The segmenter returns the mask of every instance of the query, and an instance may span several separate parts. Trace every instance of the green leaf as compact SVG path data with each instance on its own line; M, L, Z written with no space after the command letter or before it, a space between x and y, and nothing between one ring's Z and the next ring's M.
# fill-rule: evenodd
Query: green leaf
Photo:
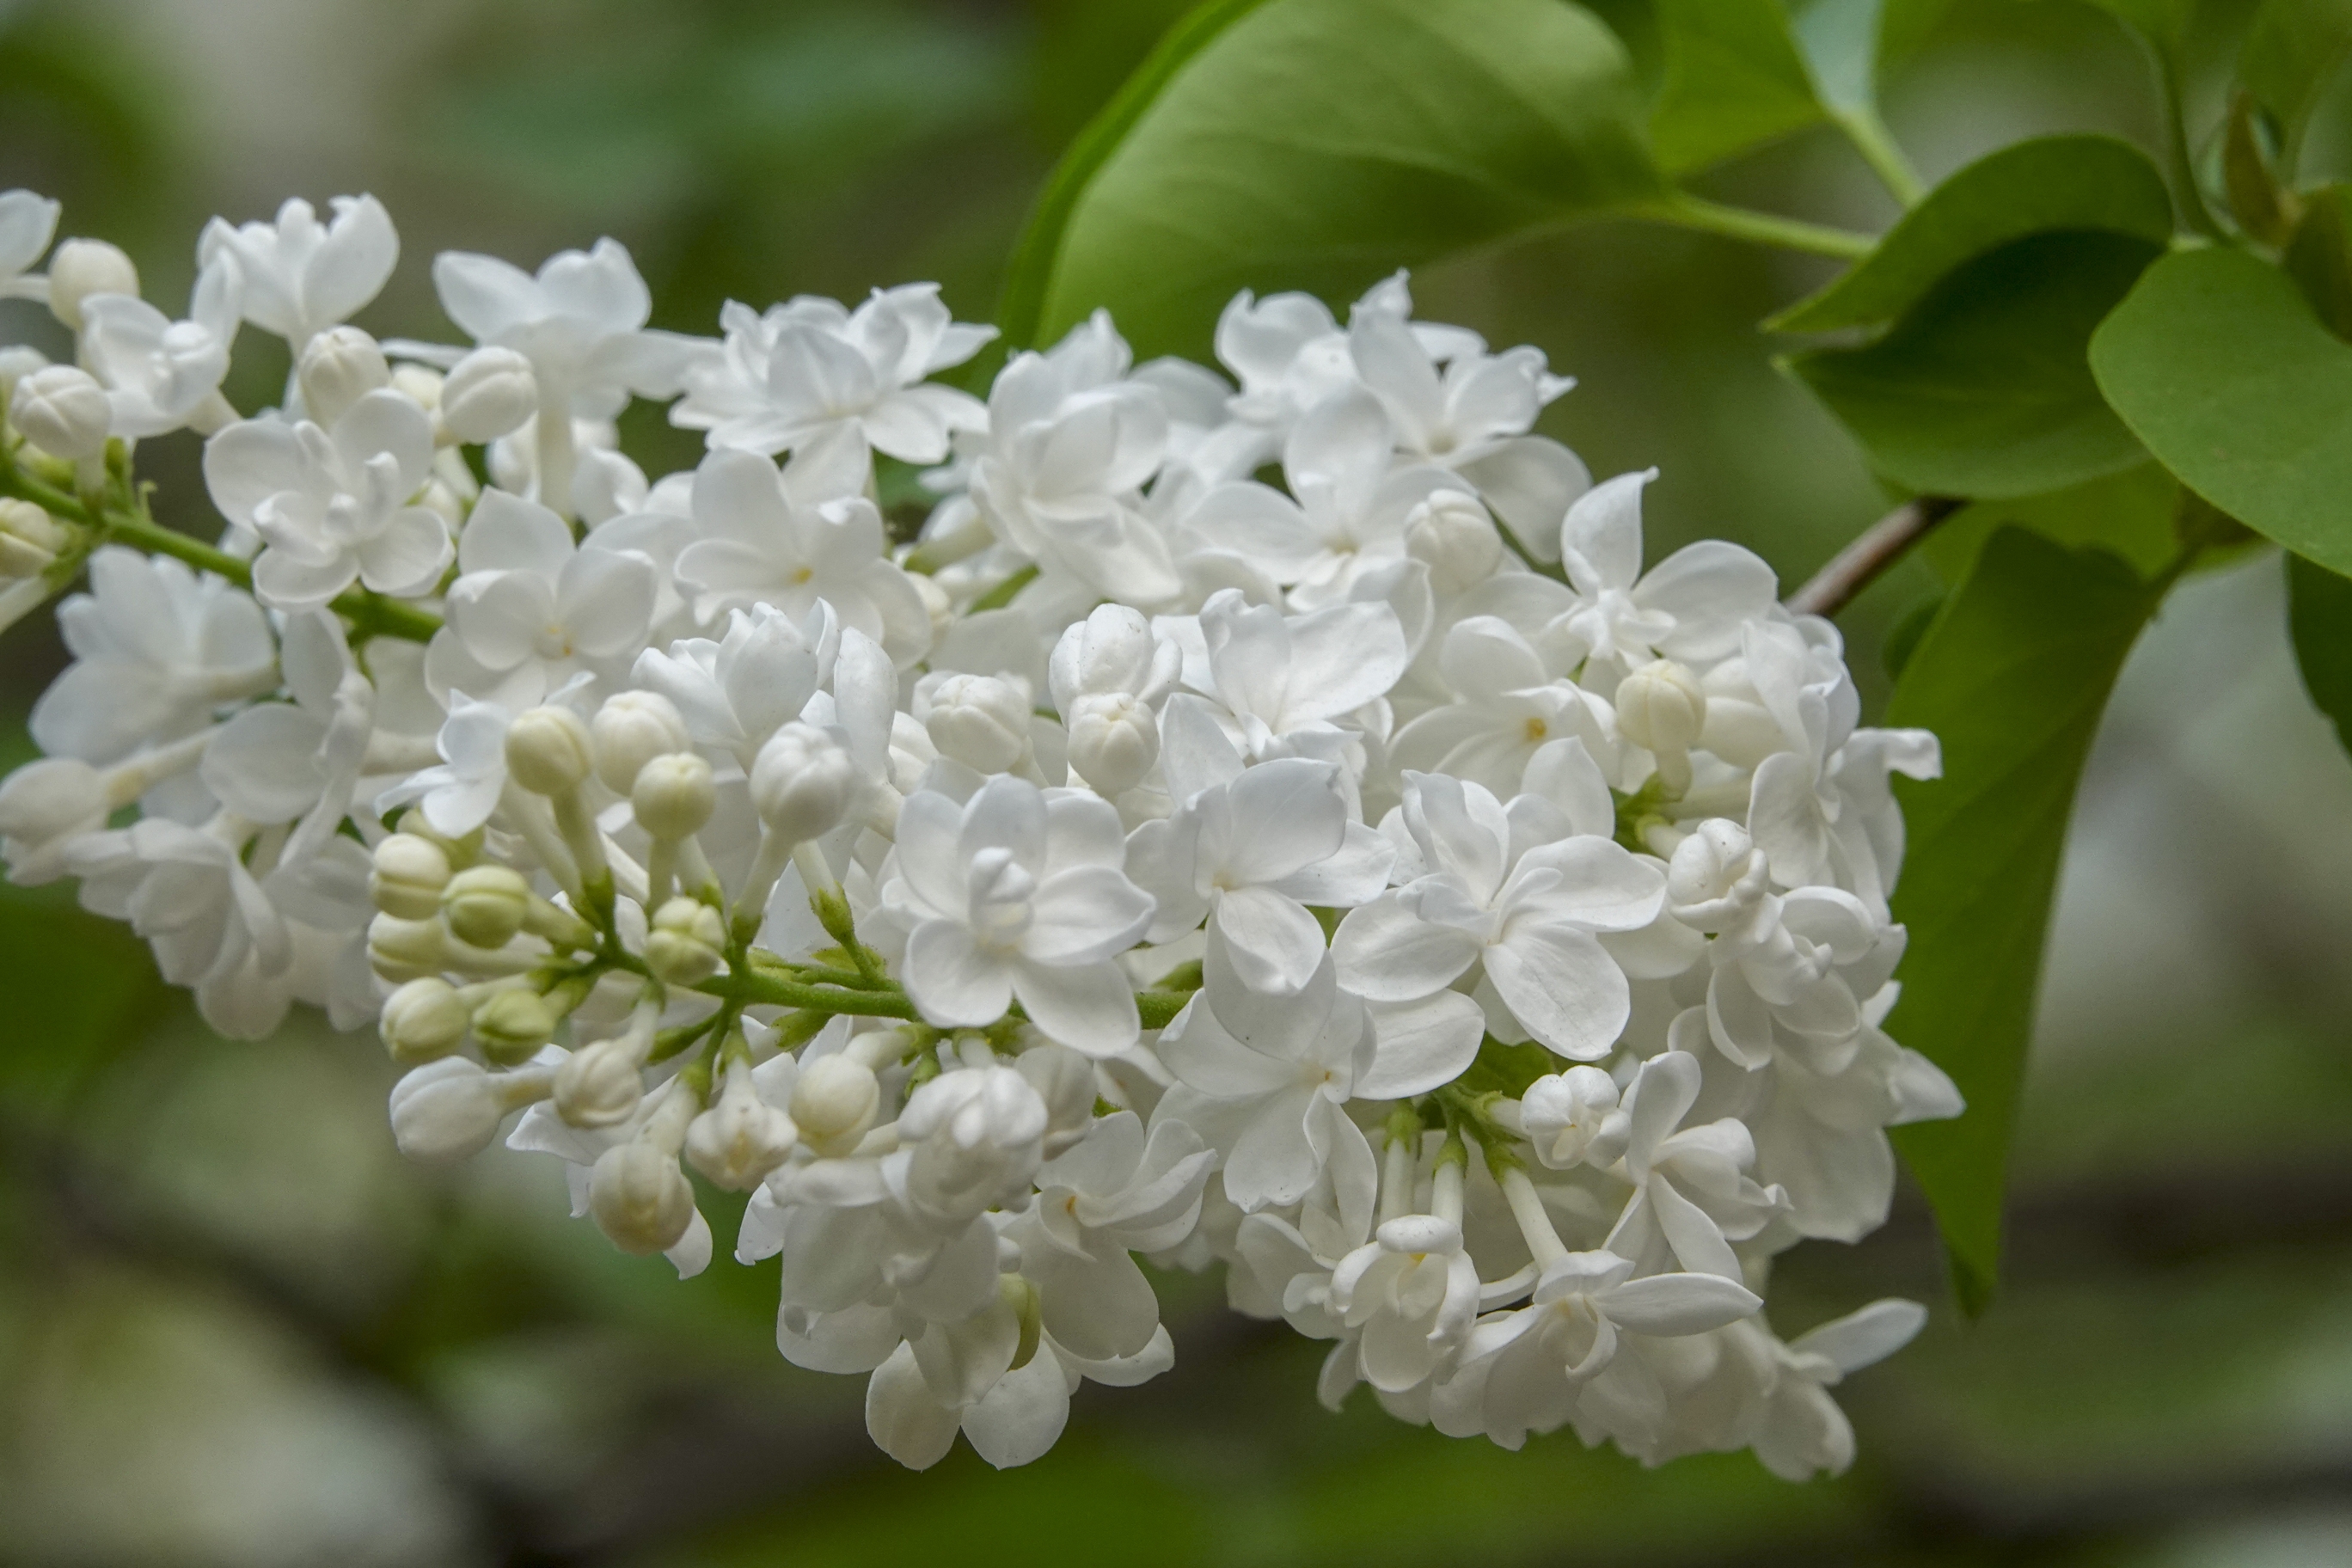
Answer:
M2084 354L2092 331L2159 250L2146 239L2118 234L2063 232L2030 236L1969 261L1933 287L1878 341L1862 348L1813 351L1784 358L1782 365L1815 393L1859 440L1882 477L1912 491L1982 499L2036 495L2127 468L2144 457L2129 433L2102 402Z
M1941 740L1945 774L1936 782L1896 781L1909 844L1893 907L1910 936L1888 1032L1949 1073L1969 1104L1961 1118L1896 1129L1895 1142L1937 1213L1964 1308L1981 1311L1998 1279L2006 1170L2051 906L2077 782L2113 682L2159 595L2112 554L2071 550L2021 529L2002 528L1987 542L1973 570L1910 656L1888 706L1887 724L1933 729Z
M2247 32L2240 58L2240 79L2278 123L2291 149L2299 145L2302 131L2325 89L2352 52L2352 0L2265 0ZM2283 172L2291 178L2294 171L2291 159Z
M1769 329L1786 331L1820 331L1879 323L1898 317L1950 271L1976 257L2030 235L2063 230L2115 232L2161 244L2172 234L2172 205L2161 174L2142 153L2122 141L2101 135L2061 135L2025 141L1996 152L1950 175L1886 234L1872 254L1822 289L1764 323Z
M0 949L10 954L9 1026L0 1045L0 1109L53 1111L71 1098L84 1081L134 1039L139 1026L157 1014L167 1000L145 946L123 924L81 910L68 884L58 883L30 889L0 884Z
M2288 555L2290 633L2302 679L2314 703L2333 723L2340 743L2352 752L2352 580L2299 555Z
M2043 495L1971 503L1952 515L1928 533L1919 551L1944 583L1957 584L1968 578L1986 541L2002 526L2016 525L2072 548L2096 546L2121 556L2144 575L2152 576L2168 566L2179 548L2174 521L2181 490L2178 482L2157 463L2142 462L2119 472Z
M2284 273L2242 252L2220 247L2175 254L2152 266L2092 339L2089 363L2109 404L2159 461L2215 508L2290 549L2340 572L2352 570L2352 349L2326 330Z
M1832 116L1875 111L1875 84L1882 0L1811 0L1796 15L1795 32L1822 103Z
M2336 183L2303 194L2304 213L2282 261L2323 323L2339 338L2352 342L2352 186Z
M2117 18L2168 58L2176 58L2185 43L2198 0L2090 0L2090 4Z
M1108 306L1139 354L1205 350L1217 312L1238 289L1307 289L1345 300L1390 270L1573 218L1642 207L1664 197L1624 49L1588 12L1551 0L1217 0L1177 28L1064 160L1015 256L1001 323L1013 347L1048 342L1097 307Z
M1652 134L1660 163L1676 174L1693 171L1824 119L1807 63L1800 53L1779 0L1660 0L1655 11L1665 53L1664 79L1652 113Z

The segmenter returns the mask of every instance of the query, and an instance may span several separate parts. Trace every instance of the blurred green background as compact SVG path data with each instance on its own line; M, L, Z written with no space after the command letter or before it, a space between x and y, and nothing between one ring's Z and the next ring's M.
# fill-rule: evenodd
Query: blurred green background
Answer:
M1165 1281L1179 1366L1141 1391L1087 1388L1061 1446L1033 1468L999 1476L963 1450L919 1478L875 1453L862 1431L862 1382L795 1373L772 1348L773 1264L679 1282L569 1221L554 1163L490 1157L446 1178L399 1163L382 1110L392 1072L373 1040L304 1025L263 1046L211 1039L120 929L77 913L65 889L0 893L0 1562L49 1564L851 1564L940 1557L980 1563L2046 1563L2242 1568L2352 1563L2352 771L2299 688L2281 630L2279 563L2262 554L2189 583L2137 652L2093 759L2064 875L2023 1128L2009 1289L1981 1323L1954 1321L1919 1204L1858 1248L1810 1243L1781 1265L1774 1316L1790 1332L1889 1290L1937 1303L1921 1342L1845 1387L1863 1456L1847 1478L1790 1488L1738 1455L1648 1471L1559 1436L1511 1455L1312 1402L1318 1347L1226 1313L1214 1280ZM629 243L656 291L657 325L709 332L718 305L935 278L966 320L989 316L1003 256L1051 159L1180 8L1171 0L0 0L0 177L65 199L65 231L115 237L167 305L184 297L203 219L264 216L285 195L373 190L402 225L404 267L362 322L380 333L444 337L426 273L434 251L477 247L525 263L608 232ZM1652 553L1705 533L1741 540L1798 581L1885 504L1832 423L1774 371L1755 320L1822 279L1825 264L1658 230L1603 225L1447 264L1414 279L1423 314L1541 347L1582 383L1545 421L1604 474L1654 462ZM2108 18L2071 0L1960 0L1886 85L1889 121L1930 179L2021 134L2105 128L2154 147L2159 119L2142 59ZM1893 214L1852 153L1821 132L1711 174L1708 194L1824 221L1876 227ZM1844 617L1867 699L1884 698L1883 638L1937 585L1911 562ZM36 621L0 639L0 708L21 754L21 715L60 663L53 629ZM142 449L171 514L203 516L192 438ZM651 472L691 463L698 444L639 409L628 435ZM248 334L231 393L266 403L285 368ZM0 335L62 345L31 310L0 303ZM1643 5L1601 7L1654 69ZM2339 81L2326 145L2350 123Z

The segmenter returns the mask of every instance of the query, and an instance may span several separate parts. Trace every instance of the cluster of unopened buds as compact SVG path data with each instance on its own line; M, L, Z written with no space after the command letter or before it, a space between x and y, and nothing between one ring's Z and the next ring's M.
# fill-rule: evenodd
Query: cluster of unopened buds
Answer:
M13 620L81 580L56 614L73 661L32 714L43 756L0 784L0 835L16 880L77 877L87 906L131 923L223 1034L263 1035L299 1000L377 1028L397 1063L393 1133L419 1160L461 1161L494 1142L565 1161L574 1205L621 1248L700 1270L715 1248L698 1186L748 1193L735 1257L782 1257L781 1348L801 1366L866 1374L874 1439L919 1468L966 1437L998 1466L1045 1453L1079 1383L1140 1384L1174 1355L1145 1268L1222 1266L1233 1307L1331 1342L1319 1392L1335 1407L1360 1382L1396 1416L1511 1446L1564 1426L1649 1460L1743 1446L1790 1478L1847 1463L1852 1432L1825 1390L1916 1331L1920 1308L1883 1300L1784 1342L1759 1299L1772 1257L1807 1237L1853 1241L1884 1221L1895 1174L1885 1128L1961 1109L1946 1076L1881 1032L1905 936L1887 911L1903 839L1888 774L1936 772L1933 736L1863 728L1835 628L1780 607L1771 569L1737 545L1699 542L1643 571L1640 472L1600 482L1533 422L1567 388L1538 352L1415 321L1402 276L1335 316L1306 295L1236 298L1215 335L1223 373L1170 359L1138 365L1105 315L1003 365L984 400L929 378L984 349L925 286L724 312L717 340L649 331L646 288L614 241L524 270L478 254L436 258L441 304L473 348L377 340L350 324L394 269L394 228L371 197L205 229L187 319L147 304L121 251L54 235L54 203L0 194L0 294L44 301L74 340L72 363L0 348L0 612ZM185 428L201 435L217 543L157 524L131 468L134 444ZM614 416L635 395L709 437L699 467L652 481L615 447ZM279 407L241 416L218 390L241 327L284 338L296 365Z

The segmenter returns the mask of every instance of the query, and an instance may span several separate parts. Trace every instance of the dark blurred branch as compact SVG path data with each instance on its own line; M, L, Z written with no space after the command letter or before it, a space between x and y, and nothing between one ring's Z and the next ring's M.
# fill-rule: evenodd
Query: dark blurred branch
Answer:
M1853 541L1784 602L1794 614L1833 616L1895 563L1934 527L1965 504L1961 500L1944 497L1918 497L1895 509Z

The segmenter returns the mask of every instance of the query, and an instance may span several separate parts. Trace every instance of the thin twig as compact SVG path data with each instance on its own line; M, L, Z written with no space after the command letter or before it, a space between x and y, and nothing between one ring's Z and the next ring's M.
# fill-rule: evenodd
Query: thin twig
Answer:
M1833 616L1921 540L1935 526L1966 503L1957 498L1920 496L1895 510L1853 540L1785 601L1786 607L1795 614Z

